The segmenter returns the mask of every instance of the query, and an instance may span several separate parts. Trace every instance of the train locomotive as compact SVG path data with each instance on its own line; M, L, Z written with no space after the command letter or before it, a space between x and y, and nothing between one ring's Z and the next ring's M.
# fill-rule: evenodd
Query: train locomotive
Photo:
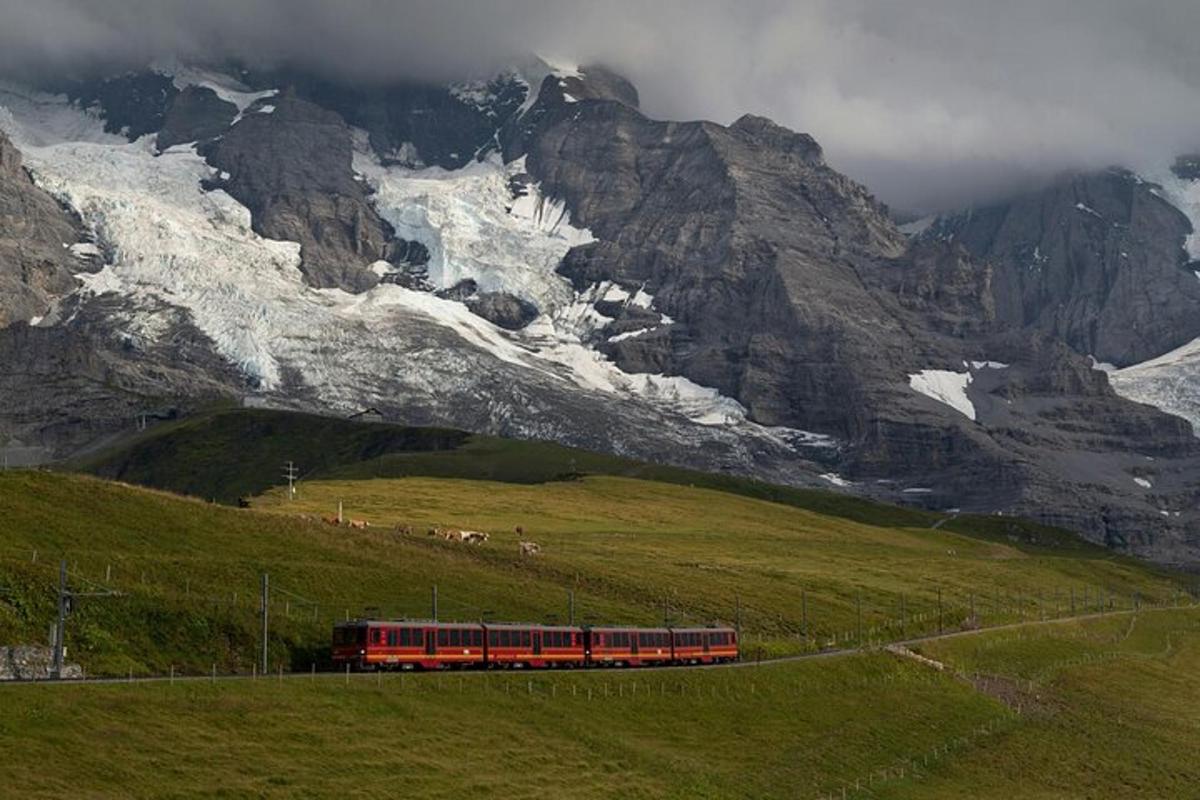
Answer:
M361 619L336 623L333 630L332 658L336 667L357 670L478 668L476 669L622 667L710 664L734 661L740 656L737 631L729 627L646 628L611 626L567 626L512 623L453 623Z

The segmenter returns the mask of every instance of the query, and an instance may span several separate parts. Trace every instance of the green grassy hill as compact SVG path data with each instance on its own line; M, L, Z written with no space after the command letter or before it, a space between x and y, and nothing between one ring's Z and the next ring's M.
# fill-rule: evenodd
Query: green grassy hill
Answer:
M437 584L442 619L565 620L572 591L579 621L640 623L736 621L740 610L747 648L756 655L793 653L976 624L988 624L1066 614L1073 608L1128 607L1136 594L1146 603L1171 603L1183 586L1177 577L1096 548L1075 551L999 542L942 529L876 526L710 489L605 476L535 485L425 478L304 482L294 502L273 491L255 501L256 509L235 509L85 477L35 472L0 473L0 506L7 510L0 553L0 643L44 641L51 621L58 560L67 558L74 589L113 588L123 596L81 600L67 631L72 656L91 672L115 674L218 669L248 671L254 659L260 575L271 574L274 657L288 669L305 669L324 660L331 624L349 615L429 616L431 586ZM432 540L423 530L436 523L485 530L493 539L480 548ZM348 513L376 524L363 532L320 523L319 513L332 513L340 499ZM541 558L519 557L517 539L532 538L544 547ZM397 523L412 526L412 536L395 532Z
M757 498L754 483L721 488L609 474L517 481L507 466L525 444L465 439L451 449L392 455L396 462L470 464L476 447L494 480L423 476L369 477L389 456L355 461L372 443L359 440L347 464L329 466L328 478L301 480L295 500L270 488L242 509L76 474L0 472L0 644L43 643L53 615L58 562L67 559L72 589L88 594L114 589L120 595L80 597L67 625L68 657L94 675L175 674L196 680L132 685L0 686L0 787L22 797L374 797L386 794L446 798L488 793L594 798L867 797L1184 797L1200 776L1192 753L1200 698L1188 678L1200 664L1200 611L1186 607L1190 579L1030 526L966 519L932 530L933 517L816 492ZM331 623L357 614L426 617L434 583L442 619L565 620L571 592L580 622L741 621L749 660L992 625L1019 626L921 643L919 650L946 670L882 651L710 670L467 673L363 676L307 675L325 665ZM271 678L207 682L211 670L249 674L257 656L260 577L271 580ZM423 533L432 524L486 530L492 538L480 548L442 542ZM146 461L147 477L186 480L188 471L162 453ZM340 503L372 527L353 531L319 521ZM1042 623L1044 617L1104 609L1098 618ZM519 539L541 543L542 557L521 558Z
M0 687L0 786L20 797L379 797L454 798L487 794L584 798L863 798L1112 798L1156 800L1192 796L1200 776L1200 761L1194 757L1200 694L1193 677L1200 666L1200 612L1167 610L994 632L929 644L923 651L948 666L945 672L885 653L707 671L352 676L139 685Z
M193 496L229 505L279 485L285 462L294 461L304 480L422 477L458 478L524 484L540 484L591 475L619 476L719 490L879 526L916 527L932 525L941 515L877 503L837 492L784 487L731 475L706 473L574 449L547 442L505 439L442 429L413 428L280 411L220 408L160 426L69 466L103 477ZM1018 540L1070 549L1090 548L1068 532L1017 519L965 515L945 522L945 527L1008 541Z

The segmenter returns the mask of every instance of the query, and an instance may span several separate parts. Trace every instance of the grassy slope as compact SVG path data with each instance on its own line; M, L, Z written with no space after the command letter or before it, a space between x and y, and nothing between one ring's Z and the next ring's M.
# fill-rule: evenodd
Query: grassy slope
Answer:
M877 503L834 492L782 487L735 476L705 473L569 448L546 442L503 439L451 431L351 422L347 420L271 410L219 409L153 428L135 438L73 465L93 474L231 504L279 484L284 462L294 461L305 479L356 479L418 476L473 479L525 484L549 482L583 474L620 476L715 489L880 526L929 526L939 515ZM949 529L985 529L1005 541L1012 538L1082 550L1091 547L1068 533L1019 520L963 516L946 524Z
M448 798L481 794L592 798L762 798L846 796L854 798L1155 798L1192 796L1200 771L1194 752L1200 696L1190 676L1200 667L1200 614L1191 610L1145 612L1131 629L1128 615L927 644L926 652L968 672L985 671L995 680L1027 678L1019 714L1012 693L1002 701L953 676L883 654L709 672L356 677L347 683L337 677L145 686L1 687L0 785L22 797L242 797L374 797L389 794Z
M1169 601L1176 588L1170 577L1096 549L1084 556L981 540L942 530L877 527L711 490L609 477L534 486L420 478L389 481L307 482L295 503L270 494L259 501L266 510L237 510L86 478L40 473L0 473L0 506L7 510L0 550L0 641L43 641L53 614L53 588L59 554L68 558L76 588L103 582L125 593L122 598L84 599L70 622L71 655L93 672L164 671L173 664L187 670L248 669L256 646L258 575L268 570L274 587L273 651L290 668L303 669L324 655L330 623L348 614L426 615L431 583L439 585L441 618L564 619L568 590L574 590L579 620L655 623L666 598L675 621L733 620L739 597L748 643L769 653L795 652L857 637L857 600L861 593L864 639L897 637L902 594L909 634L937 628L937 588L941 586L946 627L962 624L974 593L977 612L987 624L1068 609L1068 596L1103 584L1121 606L1137 591L1150 601ZM491 531L490 544L476 549L391 533L398 520L418 527L441 522ZM349 512L383 524L362 533L300 519L298 512L332 511L340 497ZM520 559L512 529L519 524L545 548L542 559ZM801 637L806 610L810 637Z
M1010 635L995 634L981 641L958 640L925 647L929 654L968 672L1013 676L1020 681L1031 680L1034 688L1018 735L1005 737L986 749L950 763L922 790L921 797L958 799L964 786L973 786L973 796L981 798L1140 797L1193 797L1200 782L1200 763L1194 746L1200 735L1200 687L1194 679L1200 667L1200 617L1194 611L1143 614L1134 620L1127 616ZM904 792L880 796L910 797Z

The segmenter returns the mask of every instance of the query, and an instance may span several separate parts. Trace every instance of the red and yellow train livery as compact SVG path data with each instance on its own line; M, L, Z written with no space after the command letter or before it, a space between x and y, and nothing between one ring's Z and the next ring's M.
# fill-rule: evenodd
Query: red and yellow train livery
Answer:
M726 627L686 628L648 628L607 626L587 627L520 624L453 623L370 620L340 622L334 626L332 655L335 665L359 670L473 668L532 668L620 666L625 667L717 663L737 660L739 653L737 631Z

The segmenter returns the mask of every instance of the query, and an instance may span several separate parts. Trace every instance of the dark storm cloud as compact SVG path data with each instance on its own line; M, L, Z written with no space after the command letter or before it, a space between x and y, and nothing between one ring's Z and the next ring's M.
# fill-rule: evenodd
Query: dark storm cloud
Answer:
M294 62L354 80L406 77L442 78L489 71L529 51L575 62L603 61L624 72L640 86L648 113L675 118L707 117L725 123L750 110L817 136L832 161L901 206L927 206L972 200L1061 169L1122 163L1141 168L1200 143L1200 4L1193 0L991 0L740 0L637 0L452 2L359 0L0 0L0 69L117 66L173 55Z

